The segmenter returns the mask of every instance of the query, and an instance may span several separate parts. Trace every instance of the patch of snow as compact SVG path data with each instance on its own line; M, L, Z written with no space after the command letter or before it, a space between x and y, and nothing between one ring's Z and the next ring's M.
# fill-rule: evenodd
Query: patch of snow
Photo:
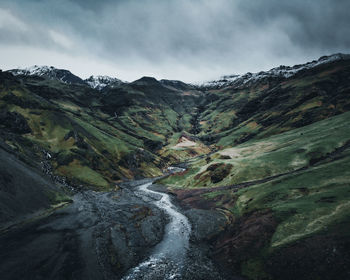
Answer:
M52 80L57 80L67 84L84 84L83 80L77 76L76 76L69 71L64 69L58 69L52 66L41 66L35 65L33 66L21 69L14 69L7 71L9 72L16 76L18 75L33 76L39 76L48 78Z
M340 54L336 54L329 56L324 56L317 60L303 64L292 66L280 66L272 69L268 71L262 71L258 73L251 73L249 72L243 75L234 75L222 76L219 80L209 81L199 85L199 87L212 88L221 88L229 86L233 86L237 87L244 86L248 86L255 82L259 81L266 78L289 78L295 75L301 71L314 68L320 65L330 63L336 61L345 60L350 59L350 55Z
M108 86L110 87L117 86L125 82L118 79L107 76L90 76L87 80L82 80L78 77L72 74L70 71L62 69L58 69L52 66L41 66L36 65L21 69L15 69L8 71L14 75L38 76L42 76L47 77L51 79L55 79L68 84L74 83L85 84L95 89L100 90Z
M52 66L41 66L35 65L33 66L21 69L17 69L9 70L13 75L33 75L42 76L47 75L51 73L54 73L57 69Z
M124 82L116 78L111 78L113 77L98 75L100 76L91 76L87 79L85 81L89 86L95 89L100 90L101 90L108 86L117 86L123 84Z

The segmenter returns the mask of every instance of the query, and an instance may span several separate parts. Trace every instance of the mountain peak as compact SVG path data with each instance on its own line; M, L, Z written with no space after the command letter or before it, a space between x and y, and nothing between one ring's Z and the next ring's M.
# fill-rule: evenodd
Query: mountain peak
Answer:
M278 67L273 68L268 71L263 71L256 73L248 73L241 75L228 75L220 77L218 80L208 81L198 86L208 88L221 88L229 86L240 87L245 86L249 86L253 83L266 78L289 78L295 75L301 71L314 68L324 64L331 63L337 61L350 59L350 55L346 54L338 53L331 55L327 56L323 56L316 60L311 61L304 64L300 64L292 66L286 66L282 65Z
M172 89L181 90L185 90L194 89L195 87L193 85L185 83L181 81L177 80L171 80L163 79L159 81L163 86L170 87Z
M132 82L133 85L138 85L142 86L147 85L160 85L160 82L156 79L153 77L145 76L137 80Z
M95 89L100 90L101 90L107 87L111 87L118 86L124 83L124 82L119 79L108 76L103 75L100 75L96 76L91 76L87 79L85 81L89 86Z
M70 84L84 84L84 81L79 77L73 74L68 70L63 69L59 69L52 66L41 66L35 65L33 66L21 69L14 69L7 71L9 72L16 76L18 75L35 76L39 76L48 78L54 80L58 80L65 83Z

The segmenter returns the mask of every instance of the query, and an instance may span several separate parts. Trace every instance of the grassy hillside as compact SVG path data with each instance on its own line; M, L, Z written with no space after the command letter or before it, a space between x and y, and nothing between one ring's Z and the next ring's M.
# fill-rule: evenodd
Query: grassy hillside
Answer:
M349 60L320 66L287 79L259 81L248 87L230 87L208 90L206 105L199 107L197 119L199 124L197 137L217 151L188 161L188 169L182 173L169 176L159 181L167 186L176 194L184 206L219 211L227 217L228 225L212 242L214 257L226 270L245 275L249 279L326 279L347 278L349 274L350 248L349 208L350 194L350 112L350 65Z
M201 94L195 91L185 92L165 88L155 80L156 86L146 78L142 84L135 83L100 92L83 85L68 85L54 80L50 80L38 77L15 77L8 73L1 73L0 96L2 139L16 150L26 153L27 150L34 151L40 161L44 154L44 160L49 161L55 174L66 177L72 184L92 187L99 189L105 189L113 186L112 182L137 176L153 177L162 174L163 168L178 158L171 156L177 152L172 149L158 153L163 146L167 146L173 141L177 141L176 136L180 137L179 133L190 129L191 107ZM186 158L196 155L192 148L184 149L181 157Z
M48 151L50 155L49 160L54 172L58 175L66 177L75 185L87 185L101 190L112 186L112 182L137 176L158 176L166 166L202 155L218 149L222 150L222 154L216 154L197 164L200 168L199 172L186 181L186 186L191 187L216 185L222 181L220 177L225 176L223 184L231 184L243 180L259 178L292 169L303 164L294 159L285 170L274 161L275 166L261 167L250 176L247 159L240 161L240 170L231 168L238 162L223 159L238 151L222 149L233 147L253 139L258 140L316 122L347 111L350 106L348 97L350 64L347 60L322 65L288 79L263 79L252 84L208 90L187 85L168 82L160 82L153 78L144 77L134 82L99 91L81 84L65 84L61 81L32 76L13 76L9 73L1 73L0 96L2 127L2 139L19 151L34 150L39 158ZM261 149L272 149L274 144L265 143ZM213 166L206 172L209 162L214 161L220 166ZM226 177L232 170L239 173L233 178ZM217 174L214 180L209 172Z
M314 164L345 148L350 140L350 131L348 123L350 119L350 114L348 112L307 126L259 140L251 140L247 142L231 148L225 148L214 153L204 158L196 158L190 161L190 170L183 175L174 175L162 180L173 187L179 187L194 188L224 186L242 183L243 182L257 180L272 176L295 171ZM214 178L216 174L219 174L219 169L224 170L226 166L227 174L223 172L222 176L218 178Z
M227 147L239 144L249 140L262 138L304 126L323 119L348 111L350 107L350 101L349 97L350 85L349 77L350 73L350 60L345 60L320 66L310 70L299 73L295 76L287 79L265 79L248 86L234 87L228 87L209 91L206 106L203 106L199 116L200 126L200 138L210 144L215 144L219 147Z
M215 244L217 250L215 254L218 259L234 270L242 273L253 279L261 279L261 274L276 279L280 279L276 273L282 273L284 279L288 279L288 273L300 273L301 262L311 262L305 248L301 248L299 259L294 261L294 268L284 263L285 270L277 269L277 266L293 257L291 249L310 240L320 239L325 241L316 241L315 250L320 256L325 256L332 246L338 250L336 254L328 256L329 266L334 265L339 269L338 256L345 253L349 245L350 229L348 225L350 218L349 212L350 208L350 113L348 112L313 124L259 140L251 140L243 144L221 150L206 158L190 161L189 169L182 174L170 176L160 181L173 189L183 202L194 207L214 209L221 211L230 219L234 221L230 227L224 231ZM322 274L322 268L316 272L302 275L297 275L298 279L318 279ZM315 263L324 266L321 257ZM233 233L239 226L243 227L239 233ZM253 216L255 225L249 224ZM327 273L334 273L333 267ZM337 235L338 241L333 240ZM254 250L249 248L254 245ZM279 259L275 260L277 254Z

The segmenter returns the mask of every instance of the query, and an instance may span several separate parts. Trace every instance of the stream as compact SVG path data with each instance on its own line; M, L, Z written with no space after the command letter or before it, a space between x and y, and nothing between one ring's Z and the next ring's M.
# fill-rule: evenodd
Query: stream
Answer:
M167 214L169 218L168 224L166 225L163 239L154 249L150 256L144 261L134 268L130 270L126 276L122 278L123 280L142 279L181 279L182 272L186 258L191 230L191 226L186 216L180 213L176 207L172 203L168 194L155 191L148 189L153 183L147 183L138 187L136 195L144 199L149 200L156 206Z
M185 280L209 280L232 279L228 276L223 278L208 256L210 249L200 242L225 222L221 215L201 210L186 210L186 217L173 203L169 194L151 189L153 179L143 179L145 180L125 182L118 191L106 192L83 191L76 193L72 198L74 203L0 233L0 270L1 280L53 279L58 280L135 280L139 279L156 280L180 279Z

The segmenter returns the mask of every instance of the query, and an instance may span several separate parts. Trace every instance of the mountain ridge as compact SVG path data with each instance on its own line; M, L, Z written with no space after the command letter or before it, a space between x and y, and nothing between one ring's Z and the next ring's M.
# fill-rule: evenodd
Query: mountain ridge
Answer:
M227 75L223 76L218 80L209 81L198 85L201 88L210 89L227 87L230 86L237 87L244 86L248 86L257 81L268 78L289 78L297 74L302 71L314 68L321 65L338 61L343 60L350 60L350 55L348 54L337 53L332 55L327 56L323 56L316 60L302 64L298 64L293 66L286 66L282 65L278 67L273 68L267 71L262 71L255 73L250 72L240 75Z
M41 66L35 65L30 67L21 69L12 69L7 71L9 72L16 76L19 75L30 76L34 76L45 77L50 79L54 79L68 84L84 84L84 81L79 77L73 74L68 70L63 69L59 69L52 66Z
M111 76L105 76L99 75L97 76L91 76L88 78L84 80L89 86L93 88L98 90L102 90L106 88L106 87L110 87L119 86L123 84L128 82L123 82L122 80L115 78L109 77Z
M343 60L350 60L350 54L336 53L328 56L323 56L316 60L302 64L298 64L293 66L288 66L282 65L271 69L267 71L262 71L255 73L248 72L241 75L236 74L223 76L219 79L196 84L183 82L178 80L174 80L162 79L158 81L162 84L176 88L182 87L181 89L189 88L193 89L193 88L206 90L211 89L219 89L230 86L235 87L249 86L253 83L260 80L270 78L288 78L293 76L304 70L311 69L321 65ZM56 79L62 82L70 84L85 84L95 89L102 90L110 86L118 86L124 83L139 83L145 78L152 78L157 81L159 80L152 77L143 77L131 82L123 81L117 78L104 75L91 76L85 80L73 74L68 70L56 68L52 66L41 66L35 65L30 67L24 68L11 69L6 71L15 75L36 76L44 76L52 79Z

